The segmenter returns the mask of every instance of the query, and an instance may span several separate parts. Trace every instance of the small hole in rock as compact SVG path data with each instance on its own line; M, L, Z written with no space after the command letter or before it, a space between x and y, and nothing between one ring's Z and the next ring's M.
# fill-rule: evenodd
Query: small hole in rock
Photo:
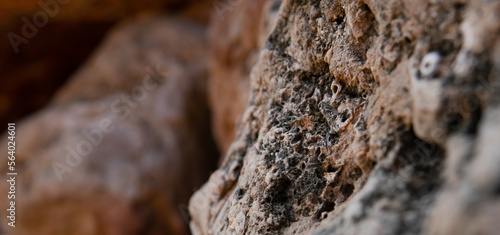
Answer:
M334 85L333 88L334 95L335 94L337 94L339 90L339 89L338 85Z
M351 184L343 184L340 189L341 192L344 197L344 201L345 200L350 196L351 196L354 190L354 186Z
M339 169L337 168L332 165L328 165L327 170L327 172L335 172Z
M352 116L352 114L350 112L346 111L347 112L343 112L341 115L341 122L345 122L351 118Z
M335 19L335 23L338 25L342 24L344 19L344 17L338 17Z

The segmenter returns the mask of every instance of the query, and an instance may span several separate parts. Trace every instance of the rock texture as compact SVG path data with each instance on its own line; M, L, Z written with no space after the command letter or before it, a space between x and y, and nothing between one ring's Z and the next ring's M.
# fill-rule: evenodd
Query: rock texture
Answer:
M250 76L251 87L249 101L242 117L237 136L231 145L220 167L190 200L191 227L193 234L495 234L500 227L495 220L500 212L498 196L500 147L496 143L499 131L500 23L500 3L493 1L379 1L375 0L335 1L286 1L282 2L269 34ZM234 66L226 62L228 74L241 69L251 57L249 52L241 52L248 57L241 58ZM224 39L233 42L252 40L233 36L234 29L228 29ZM227 24L250 16L231 14ZM231 81L236 91L241 82ZM231 77L236 80L246 77L238 74ZM227 113L240 111L229 107ZM220 134L227 130L219 124Z
M122 24L113 31L88 63L64 86L51 105L17 125L17 140L16 164L18 176L16 188L17 228L7 228L5 220L6 211L2 210L2 228L9 234L188 234L186 209L187 201L194 188L199 187L216 164L218 155L210 133L210 123L206 93L206 47L204 27L185 19L161 17L141 17ZM1 184L0 191L7 196L8 185ZM1 173L6 176L6 165L1 165ZM1 198L2 205L8 205L6 196ZM7 137L3 136L1 146L6 146Z

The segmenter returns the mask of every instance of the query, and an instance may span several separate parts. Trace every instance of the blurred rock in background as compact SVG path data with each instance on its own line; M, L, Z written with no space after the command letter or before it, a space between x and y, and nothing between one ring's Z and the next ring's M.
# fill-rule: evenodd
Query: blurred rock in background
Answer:
M213 12L209 29L210 63L209 95L213 118L213 131L219 147L224 155L235 137L237 125L246 106L248 101L250 81L249 80L250 71L257 61L259 52L266 38L265 27L268 22L261 22L260 19L264 6L265 0L259 0L255 1L241 1L233 10L221 8L218 12Z
M229 0L201 1L88 1L74 0L67 3L16 52L8 40L8 33L26 34L25 20L40 13L39 1L7 2L0 6L0 31L5 35L0 43L0 121L17 123L17 227L14 231L6 226L6 210L0 211L0 234L184 234L200 234L496 234L499 229L499 150L500 3L493 1L382 1L378 0L332 1ZM0 194L7 195L8 188L3 179ZM6 176L7 165L0 165L0 172ZM7 197L0 197L0 204L8 206ZM95 49L107 31L106 39ZM6 146L5 134L0 145Z
M17 200L17 222L19 226L14 229L6 229L6 214L2 211L2 226L8 234L188 234L188 224L187 202L193 190L200 186L217 163L218 154L211 136L209 112L206 96L206 81L207 75L205 27L191 20L177 17L163 17L144 15L123 22L114 29L91 58L69 81L59 92L53 103L29 118L17 124ZM2 183L1 192L7 194L8 186ZM7 198L1 198L2 204L8 204ZM2 165L2 172L6 173L6 165ZM5 137L1 144L6 146Z
M173 14L180 14L184 15L189 11L189 17L206 22L210 10L200 8L200 5L208 6L209 1L179 0L105 0L98 1L94 0L26 0L22 1L3 1L0 7L1 16L0 17L0 25L12 24L17 22L24 16L31 19L35 13L41 10L50 13L54 12L53 16L51 15L51 21L60 22L111 22L119 20L125 17L146 11L161 11ZM192 15L193 9L198 9L197 13Z
M209 14L212 9L211 1L150 0L145 1L139 0L126 1L122 0L89 1L81 0L24 0L22 1L1 1L0 7L0 122L15 121L41 108L49 102L55 92L87 58L109 29L117 22L127 17L144 12L159 12L186 17L207 25ZM12 40L19 44L17 54L8 36L10 32L26 39L22 43L17 40ZM32 29L25 28L26 20L36 29L31 38L23 35L24 30L30 34ZM39 27L35 25L34 21L44 23L44 14L47 18L45 23ZM3 132L6 127L0 127Z

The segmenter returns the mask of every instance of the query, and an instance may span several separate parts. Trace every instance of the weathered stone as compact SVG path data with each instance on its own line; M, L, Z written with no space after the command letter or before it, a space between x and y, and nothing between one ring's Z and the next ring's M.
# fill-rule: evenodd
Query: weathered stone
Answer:
M500 74L500 3L488 1L355 1L283 1L274 25L250 77L251 88L249 101L238 129L238 133L220 167L190 200L191 228L194 234L456 234L495 234L499 226L494 220L500 213L498 198L498 147L495 143L498 131L498 82Z
M17 124L16 170L18 174L16 191L17 219L16 228L7 227L5 222L0 225L10 234L188 234L187 200L195 188L200 186L216 164L218 155L211 139L208 106L206 102L206 47L203 28L192 22L175 18L156 17L137 19L119 26L107 39L93 57L63 89L53 104L24 121ZM1 193L7 195L8 185L1 184ZM1 197L2 206L8 204L7 197ZM1 210L2 218L6 218L6 210ZM1 166L3 173L7 171L6 164ZM5 134L1 146L6 146Z

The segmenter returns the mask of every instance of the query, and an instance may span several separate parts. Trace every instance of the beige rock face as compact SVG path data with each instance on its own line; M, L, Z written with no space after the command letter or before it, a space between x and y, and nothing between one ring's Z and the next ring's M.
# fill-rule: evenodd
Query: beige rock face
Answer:
M209 93L210 103L213 119L213 129L220 151L225 154L235 137L236 129L247 104L250 88L249 78L251 69L257 61L260 49L263 45L273 23L273 7L279 6L280 1L272 1L258 0L256 1L239 1L232 5L223 4L217 7L212 16L209 32L210 56L210 66Z
M5 220L6 212L2 209L2 228L8 234L188 234L186 205L193 189L200 186L209 172L216 164L218 155L211 138L205 87L206 67L204 29L189 21L174 18L152 17L135 19L130 23L124 23L112 32L93 57L62 90L50 106L17 125L17 199L17 227L13 229L7 228ZM7 195L8 189L6 184L1 184L1 193ZM2 205L8 205L6 196L1 198ZM2 165L2 171L5 176L7 164ZM6 146L5 135L0 146Z
M195 234L496 234L499 225L495 220L500 213L498 197L500 147L496 144L499 131L500 21L500 3L488 1L369 1L283 1L274 24L250 76L250 98L241 120L237 135L220 167L190 200L191 230ZM224 19L230 21L248 17L244 13ZM226 40L234 41L233 37L221 34Z

